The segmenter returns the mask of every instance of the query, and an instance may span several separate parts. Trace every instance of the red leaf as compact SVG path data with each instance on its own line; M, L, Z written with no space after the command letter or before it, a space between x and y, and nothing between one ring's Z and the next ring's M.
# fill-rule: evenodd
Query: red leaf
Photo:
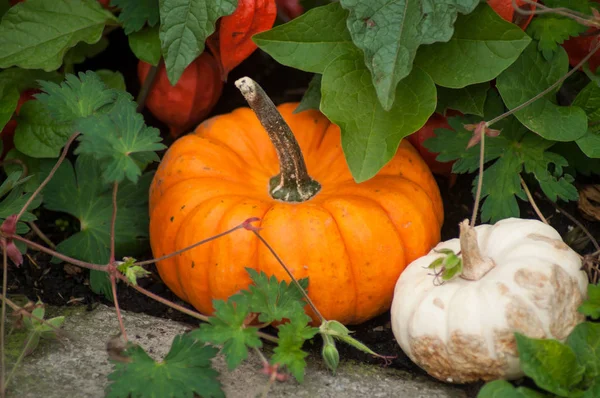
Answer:
M277 8L275 0L239 0L236 10L230 15L222 17L219 21L219 26L217 31L207 39L206 43L217 60L220 64L222 81L226 81L229 72L252 54L257 48L256 44L251 40L253 35L270 29L274 24L277 13Z

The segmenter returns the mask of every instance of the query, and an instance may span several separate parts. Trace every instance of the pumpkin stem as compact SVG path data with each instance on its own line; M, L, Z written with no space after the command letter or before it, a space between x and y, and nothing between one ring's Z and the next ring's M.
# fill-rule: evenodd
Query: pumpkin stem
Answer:
M483 257L479 248L476 231L475 228L469 225L469 220L467 218L459 224L460 230L460 243L463 267L461 278L468 280L475 281L479 280L493 268L495 267L495 263L490 257Z
M287 202L303 202L308 200L320 191L321 185L308 174L302 152L290 128L281 115L272 101L263 90L261 86L249 77L244 77L237 80L235 84L245 98L251 108L255 113L268 134L271 141L275 148L280 164L280 173L271 178L269 188L270 195L275 199Z

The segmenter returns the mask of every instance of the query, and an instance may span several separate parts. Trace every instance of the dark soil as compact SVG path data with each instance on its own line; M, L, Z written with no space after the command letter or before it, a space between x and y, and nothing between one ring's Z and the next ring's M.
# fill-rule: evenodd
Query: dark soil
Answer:
M41 300L47 304L59 306L84 305L91 309L100 303L113 305L103 297L95 294L88 287L88 272L75 268L75 274L63 264L50 264L50 256L37 252L30 251L23 266L9 269L9 294L25 294L31 300ZM231 73L221 99L211 114L221 114L247 104L232 83L238 78L247 75L258 81L276 103L299 100L313 75L279 65L263 52L257 50L253 55ZM407 358L396 343L389 325L389 315L385 314L364 324L350 328L355 332L354 336L378 353L396 357L389 366L422 375L426 374ZM470 217L473 201L471 190L474 175L460 175L454 185L450 187L447 179L439 176L438 181L444 202L446 219L442 231L442 241L458 236L458 222ZM139 89L136 71L136 60L129 50L126 39L119 30L110 34L111 46L105 54L80 66L79 70L107 68L121 71L126 79L128 90L136 95ZM119 303L126 311L141 312L160 317L197 324L196 320L171 309L140 294L121 283L118 289ZM139 281L141 286L171 301L192 308L172 294L160 279L154 267L147 267L152 272L151 276ZM551 203L543 199L538 199L538 204L553 226L564 236L574 223L557 211ZM56 214L41 213L39 225L54 242L59 242L66 236L54 224ZM595 237L600 237L600 223L585 220L578 211L576 202L572 202L561 206L585 225ZM381 360L362 353L350 347L338 344L342 360L352 358L375 364L382 364ZM145 110L146 122L160 128L167 145L171 142L165 127ZM520 202L522 218L538 218L528 202ZM576 247L579 253L589 253L595 251L588 240L584 244ZM307 348L316 355L320 354L321 342L307 343ZM474 398L481 384L462 386ZM578 176L577 184L585 184L593 182L590 177ZM151 258L149 250L145 258ZM66 220L69 216L60 216Z

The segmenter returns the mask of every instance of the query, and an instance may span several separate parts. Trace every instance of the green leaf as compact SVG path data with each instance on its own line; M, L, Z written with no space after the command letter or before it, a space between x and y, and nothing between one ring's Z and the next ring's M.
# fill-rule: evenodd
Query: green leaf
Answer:
M148 276L151 273L140 266L134 265L136 260L130 257L126 257L124 262L118 265L117 270L126 276L130 283L137 286L137 279Z
M533 18L526 31L538 42L538 49L547 60L551 60L557 49L563 42L571 37L575 37L586 31L588 27L579 23L573 19L554 13L545 13ZM591 5L588 0L547 0L543 2L547 7L556 8L564 7L584 14L591 15L590 9Z
M581 366L585 367L585 379L591 382L600 378L600 323L585 322L577 325L569 335L566 342L574 351L578 361Z
M596 380L592 386L586 390L582 397L580 398L596 398L600 396L600 381Z
M278 346L274 348L274 353L271 359L272 363L286 366L298 382L302 383L304 379L304 373L306 366L305 358L309 354L301 349L305 341L312 338L318 333L319 329L314 327L308 326L308 322L312 319L305 314L300 314L289 322L279 326L278 337L279 339Z
M0 132L12 117L17 107L18 101L20 97L20 93L15 87L7 86L0 86Z
M107 113L93 118L79 119L76 124L77 128L82 134L78 139L81 143L75 151L76 154L88 154L101 161L103 170L102 177L105 182L122 182L125 178L136 183L144 168L151 162L160 160L155 151L161 150L166 147L160 143L161 139L159 130L145 126L143 116L135 111L136 104L127 98L119 97L111 110Z
M116 91L107 89L102 80L95 72L89 71L85 73L80 72L78 77L72 74L65 75L65 80L60 85L52 82L40 82L44 93L36 95L36 97L40 103L44 104L53 120L59 123L63 123L72 122L77 119L99 114L104 107L112 103L116 100L117 95Z
M232 14L237 5L237 0L215 0L211 1L197 0L160 0L160 28L159 35L168 78L171 84L175 85L186 67L198 57L204 51L206 38L214 32L216 22L220 17Z
M600 319L600 285L588 284L588 298L582 303L578 309L579 312L594 319Z
M457 89L453 89L442 87L437 87L438 100L437 105L436 112L444 114L447 109L450 109L458 111L464 114L470 114L479 116L483 116L485 102L490 85L487 83L476 84Z
M81 0L77 1L63 0L48 1L44 0L28 0L8 10L0 24L0 47L2 51L0 55L0 68L15 66L27 69L42 69L46 71L57 70L61 65L66 52L80 42L91 44L98 42L101 38L103 30L106 24L115 21L115 17L95 0Z
M546 60L537 50L534 41L526 48L518 59L497 78L497 87L507 107L511 110L532 98L553 84L568 71L568 59L566 51L560 48L550 62ZM556 104L555 96L556 89L515 113L518 120L532 131L549 140L560 141L572 141L581 137L586 133L588 121L584 110L576 106L560 106Z
M71 122L58 122L53 119L45 106L38 100L24 103L17 118L18 124L15 131L14 142L16 148L22 153L35 158L58 158L61 149L74 131Z
M531 389L524 387L515 388L512 384L505 380L496 380L491 382L486 383L478 393L477 398L544 398L546 395Z
M581 174L585 176L600 175L600 157L596 158L589 158L583 151L577 143L578 142L558 142L552 147L552 151L559 154L565 158L569 166L564 171L576 177L577 174Z
M130 34L128 37L129 46L137 58L152 65L157 66L161 58L161 47L159 35L159 29L157 25L156 27L147 27L137 32Z
M26 192L33 192L47 176L54 165L55 161L51 159L43 159L33 158L26 155L14 148L6 154L5 160L15 159L26 165L29 178L23 185L23 190ZM18 164L6 162L3 166L6 173L8 174L16 172L22 172L22 166Z
M237 296L235 302L231 301L226 302L222 300L213 300L213 306L215 310L214 315L209 318L207 323L201 324L200 328L192 332L192 335L200 341L219 345L223 345L222 350L229 370L235 369L248 355L248 348L256 348L262 346L262 342L258 336L258 329L255 327L246 327L245 322L246 318L250 312L249 304L245 297L241 296Z
M98 264L108 264L110 251L110 223L112 215L112 186L104 183L101 178L102 168L100 163L88 155L81 155L76 158L75 169L68 160L59 167L55 176L44 189L44 206L49 210L67 213L78 219L80 226L80 231L58 244L56 249L61 253L81 260ZM145 173L136 186L127 180L119 185L117 200L118 209L115 230L116 256L139 254L147 249L148 229L148 190L153 174ZM110 296L110 289L103 292ZM98 278L101 273L93 278Z
M22 186L17 187L18 183L15 183L12 189L0 202L0 220L4 220L11 215L19 213L19 212L31 196L31 193L23 193ZM19 220L23 222L33 221L37 219L37 217L31 213L35 209L42 203L42 197L38 195L29 206L26 212L25 211ZM11 178L19 178L20 172L10 174L8 179L4 181L0 190L5 191L4 184L10 181Z
M475 11L467 15L459 16L455 25L456 30L450 41L421 47L416 56L415 63L431 76L437 85L452 88L460 88L470 85L489 81L495 78L513 63L527 46L532 41L519 27L502 19L487 4L482 3Z
M574 352L570 347L556 340L550 339L537 339L529 338L519 333L515 333L515 336L522 370L527 376L533 379L538 386L548 391L563 397L567 397L572 389L582 380L585 368L578 363Z
M102 81L107 88L112 89L126 91L126 85L124 77L119 71L113 71L106 69L100 69L95 71L98 76Z
M354 178L358 183L367 180L375 175L395 154L401 139L421 128L435 109L436 99L436 91L434 83L428 75L418 68L414 68L410 75L401 81L397 88L398 96L391 110L386 112L379 103L367 69L361 58L351 55L345 55L339 57L326 68L322 80L322 90L321 111L334 123L340 126L345 157Z
M66 65L70 65L83 63L86 59L95 57L104 51L108 47L109 43L108 39L106 37L102 37L98 42L92 44L88 44L84 42L80 42L66 53L63 61Z
M583 109L587 115L588 119L588 128L585 134L576 141L581 149L588 157L595 158L600 158L600 130L597 125L600 121L600 87L596 82L591 81L578 93L572 104Z
M454 29L453 25L459 12L465 14L471 13L478 4L479 0L460 1L428 2L423 5L416 1L397 0L393 1L381 0L366 1L352 0L340 0L341 5L349 11L347 26L355 45L364 52L364 62L371 73L373 84L382 107L387 111L391 110L396 96L398 83L410 74L418 47L422 44L429 44L450 39Z
M188 334L175 336L169 352L162 362L155 362L139 345L130 345L124 354L129 360L121 362L113 361L115 369L108 377L110 383L107 388L107 398L152 397L161 397L184 398L192 397L195 393L207 398L214 397L225 397L220 383L217 378L219 374L212 366L212 360L218 351L216 348L201 344Z
M118 19L123 24L123 28L126 35L129 35L140 30L147 24L152 27L156 25L159 21L159 0L111 0L111 6L115 6L121 9Z
M278 281L275 276L268 277L262 270L260 274L252 269L246 268L254 284L249 286L248 290L241 291L248 301L250 312L260 313L259 320L262 323L270 323L274 321L281 321L285 318L290 319L294 317L300 313L304 313L304 296L294 283L289 284L285 281ZM308 278L299 280L301 287L306 291L308 287Z
M347 11L342 8L337 1L329 5L312 9L289 22L252 36L253 41L264 51L274 58L279 63L305 71L317 73L323 73L329 63L339 56L356 50L346 26Z
M321 98L321 85L322 75L316 73L311 80L307 89L301 101L297 107L294 111L294 113L298 113L305 110L314 109L319 110L320 106Z

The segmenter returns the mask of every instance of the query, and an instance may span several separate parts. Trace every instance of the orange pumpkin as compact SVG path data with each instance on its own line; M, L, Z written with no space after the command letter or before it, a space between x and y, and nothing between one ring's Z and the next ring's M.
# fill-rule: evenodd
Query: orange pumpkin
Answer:
M388 310L391 304L395 282L406 265L427 253L440 239L443 211L439 189L427 165L407 140L402 141L394 158L373 178L359 184L354 181L345 161L341 146L340 129L317 111L311 109L294 115L298 103L285 103L276 108L260 87L250 79L242 78L235 85L244 83L254 88L254 96L240 89L256 113L245 107L204 121L193 133L181 137L168 149L156 173L150 189L150 242L155 257L166 255L231 228L251 217L260 217L261 235L269 242L296 278L309 277L308 294L325 319L334 319L346 324L360 323ZM288 276L269 251L251 232L242 229L157 263L161 279L180 297L205 314L213 313L212 300L227 298L250 284L246 266L289 281ZM315 314L307 310L316 322Z

